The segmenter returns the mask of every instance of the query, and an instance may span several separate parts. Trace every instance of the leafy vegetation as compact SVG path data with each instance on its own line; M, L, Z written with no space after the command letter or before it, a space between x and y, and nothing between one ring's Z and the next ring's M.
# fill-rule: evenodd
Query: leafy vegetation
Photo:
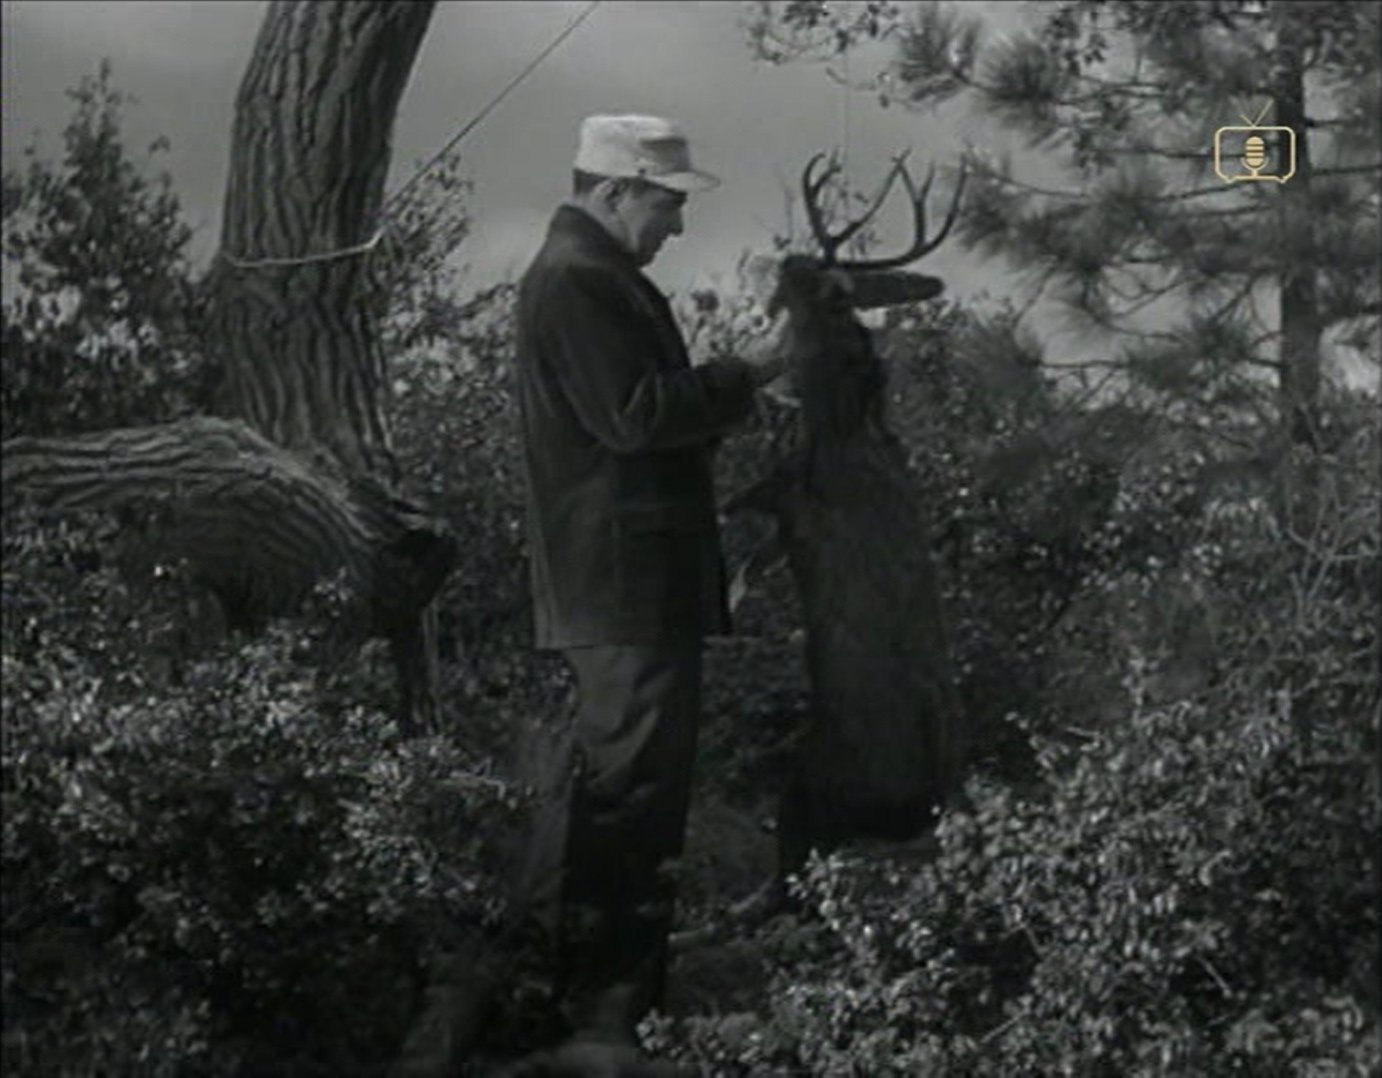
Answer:
M4 257L13 269L18 287L4 302L2 327L5 368L0 416L6 436L68 433L173 419L205 406L211 367L203 361L197 332L205 305L191 276L185 252L192 235L166 172L151 180L129 156L121 138L119 114L126 97L111 85L109 64L104 62L97 73L69 92L76 109L63 135L64 154L56 165L39 155L36 143L27 149L27 170L4 176ZM149 147L150 159L168 147L162 138Z
M511 808L513 795L458 744L445 738L401 742L356 676L329 676L321 639L284 624L257 640L214 643L189 662L180 627L190 621L176 570L165 570L154 592L136 595L101 558L109 537L96 521L73 527L19 519L7 528L4 582L4 806L6 1067L12 1073L259 1073L268 1069L333 1075L383 1061L408 1020L420 943L439 923L470 924L493 912L493 894L478 849Z
M650 1044L716 1074L1372 1073L1380 1063L1375 959L1378 815L1377 730L1377 429L1370 401L1337 416L1351 432L1327 467L1318 528L1311 536L1283 536L1262 492L1204 494L1214 465L1192 448L1153 444L1125 466L1117 494L1070 531L1081 540L1078 580L982 552L1030 545L981 521L970 533L982 556L961 559L955 596L963 625L1008 627L986 642L990 666L969 666L976 722L1007 704L1008 738L986 737L989 748L1027 746L1028 753L980 761L963 800L941 821L936 852L920 864L901 851L865 851L816 862L799 887L802 912L772 921L752 938L762 985L753 996L646 1024ZM1027 637L991 611L996 600L1008 611L1064 611L1043 633ZM999 521L1021 531L1020 511Z
M892 424L909 449L928 499L981 757L930 848L850 850L810 867L793 910L678 956L669 1011L644 1024L649 1048L716 1074L1373 1074L1382 1063L1377 975L1379 469L1376 396L1325 384L1320 445L1284 447L1274 424L1172 386L1117 395L1056 379L1011 312L941 303L893 314L877 333L890 365ZM136 536L111 517L49 521L16 504L6 511L3 556L3 1052L7 1073L354 1073L391 1059L415 1009L430 956L460 929L490 930L503 906L498 872L533 773L526 738L563 715L569 683L560 664L529 652L519 447L508 378L510 287L453 306L424 276L403 277L393 323L395 435L407 480L453 523L466 553L442 596L444 733L405 740L389 722L389 672L376 644L344 652L330 581L304 615L253 639L229 634L178 565L148 565ZM105 160L99 174L39 166L6 181L6 250L30 268L31 301L6 307L6 429L48 433L163 419L194 399L200 353L179 343L196 323L176 204L156 199L119 144L117 99L103 77L85 88L68 139L70 161ZM767 878L772 838L760 826L806 701L794 600L781 573L745 601L736 638L712 642L696 801L682 889L687 930L725 925L727 906ZM748 302L707 292L688 297L681 314L701 353L734 347ZM720 449L717 478L726 492L766 469L779 416L770 402L753 426ZM81 199L121 226L90 234L100 258L60 261ZM112 287L127 317L158 331L106 348ZM91 317L69 322L47 314L57 279ZM512 1038L527 1001L509 992L494 1027ZM725 531L731 563L750 545L752 524L733 520Z

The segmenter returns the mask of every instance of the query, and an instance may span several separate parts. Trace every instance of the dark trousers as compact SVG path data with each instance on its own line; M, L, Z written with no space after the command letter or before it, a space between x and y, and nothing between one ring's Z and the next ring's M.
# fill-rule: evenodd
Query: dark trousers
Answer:
M573 724L558 737L545 771L553 777L538 806L516 882L516 912L520 919L540 927L556 949L559 986L575 1027L627 1037L643 1012L662 1003L676 883L673 871L682 852L700 710L702 642L695 640L676 644L595 646L568 650L565 654L577 677L579 698Z

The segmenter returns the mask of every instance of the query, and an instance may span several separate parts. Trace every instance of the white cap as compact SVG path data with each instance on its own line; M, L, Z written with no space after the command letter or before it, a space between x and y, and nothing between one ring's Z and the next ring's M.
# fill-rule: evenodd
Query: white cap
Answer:
M614 177L640 177L663 187L684 192L708 190L719 185L719 178L691 167L687 138L675 122L658 117L634 115L617 116L597 115L587 117L581 125L579 146L574 164L575 169L596 175Z

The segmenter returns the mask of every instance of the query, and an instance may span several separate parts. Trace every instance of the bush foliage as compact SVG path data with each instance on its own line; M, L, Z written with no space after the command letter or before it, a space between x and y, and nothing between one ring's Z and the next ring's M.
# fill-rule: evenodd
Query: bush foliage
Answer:
M1081 401L1022 362L1020 341L996 348L1012 323L940 307L895 318L878 335L891 356L893 425L911 448L929 502L964 665L967 696L985 748L963 799L943 817L933 860L866 852L815 862L797 889L803 911L765 926L753 939L768 979L760 994L716 1012L659 1017L644 1025L649 1045L713 1074L1373 1074L1382 1060L1377 1023L1378 767L1379 438L1374 399L1337 392L1327 404L1328 449L1282 449L1271 429L1164 423L1165 407Z
M92 565L109 543L98 520L74 527L24 520L7 529L4 582L4 816L6 1064L11 1073L128 1073L142 1059L153 1073L245 1073L271 1068L336 1075L378 1061L405 1028L421 946L439 925L477 923L495 911L482 847L513 804L509 789L448 738L400 741L381 711L355 701L369 696L368 676L328 673L322 638L285 622L255 641L224 641L189 661L176 625L186 616L176 569L165 569L156 592L136 594L109 565Z
M64 154L56 165L41 157L36 144L27 148L27 169L4 177L4 256L13 268L19 286L3 305L4 376L0 418L7 436L61 434L173 419L205 406L213 374L203 357L197 334L205 302L191 275L185 252L193 232L184 221L167 172L150 179L129 156L121 132L121 110L127 98L111 85L109 63L68 93L77 106L63 134ZM168 147L162 138L149 147L150 160Z
M1379 451L1375 397L1337 390L1326 401L1330 438L1311 452L1282 448L1271 428L1234 415L1197 423L1196 402L1124 398L1055 381L1008 311L938 303L892 313L876 332L890 369L890 412L929 508L970 712L984 750L930 848L846 851L813 864L798 882L796 909L678 961L672 981L677 1008L644 1024L649 1049L717 1074L1370 1074L1379 1068L1377 970ZM391 331L394 434L407 480L459 533L464 557L440 597L445 731L405 741L388 720L389 686L378 644L342 655L331 628L339 607L327 581L307 612L254 639L227 635L178 565L150 565L119 518L51 520L17 507L5 519L3 577L3 1063L12 1074L356 1073L389 1060L415 1011L428 956L464 926L491 926L502 905L497 873L531 767L528 736L564 716L570 681L560 663L530 653L520 453L509 371L513 287L502 284L461 305L436 288L436 251L423 278L404 274ZM102 184L42 166L6 181L7 252L28 266L35 304L6 305L6 430L49 433L168 418L192 401L191 296L175 207L125 162L105 74L80 97L70 160L104 160ZM724 924L724 905L763 881L763 817L807 705L795 600L781 572L744 601L735 637L711 644L692 845L682 872L685 928ZM717 452L717 483L728 494L768 470L786 412L770 402ZM709 291L688 296L680 312L698 356L732 350L748 329L748 299ZM77 205L100 207L101 272L64 280L86 320L48 314ZM127 318L152 326L114 360L106 347L112 274ZM752 521L725 524L731 568L759 536ZM128 222L155 221L161 240L136 251Z

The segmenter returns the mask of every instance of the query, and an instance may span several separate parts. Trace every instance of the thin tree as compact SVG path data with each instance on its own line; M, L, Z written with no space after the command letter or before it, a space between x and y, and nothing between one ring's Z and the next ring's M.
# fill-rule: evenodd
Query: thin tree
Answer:
M238 96L220 252L207 284L210 308L205 344L221 374L213 416L60 438L17 438L3 444L5 498L29 497L52 512L153 505L160 556L186 559L195 578L215 591L231 624L254 628L270 616L291 612L322 578L343 571L352 596L356 630L390 637L399 666L406 716L435 707L434 654L426 639L430 601L454 561L457 547L444 526L401 495L388 418L388 386L378 324L385 292L376 272L377 234L394 117L434 3L275 1L268 9ZM431 679L433 691L420 700L414 691Z

